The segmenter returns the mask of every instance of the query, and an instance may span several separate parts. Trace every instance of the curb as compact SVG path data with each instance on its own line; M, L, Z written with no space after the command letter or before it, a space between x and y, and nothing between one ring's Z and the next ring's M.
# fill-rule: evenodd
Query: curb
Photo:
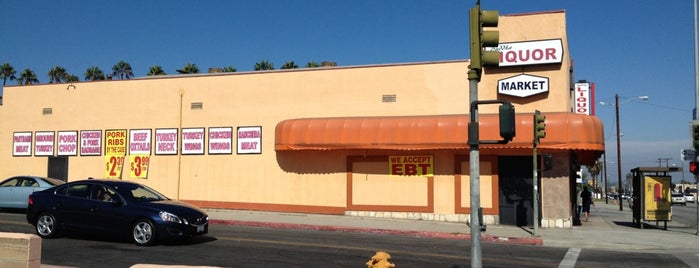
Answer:
M401 235L418 237L463 240L470 240L472 235L468 234L447 233L426 231L411 231L355 227L333 226L304 224L284 223L258 222L252 221L220 220L208 220L212 224L231 225L253 227L260 227L305 230L324 231L343 232L366 233L394 235ZM487 235L482 235L482 241L494 243L506 243L522 245L543 245L543 239L539 238L516 238Z

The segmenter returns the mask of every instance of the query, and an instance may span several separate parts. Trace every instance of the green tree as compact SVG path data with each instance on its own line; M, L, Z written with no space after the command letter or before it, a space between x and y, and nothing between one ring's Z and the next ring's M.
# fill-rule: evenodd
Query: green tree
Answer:
M79 82L79 77L75 75L71 74L69 75L68 75L65 82Z
M12 66L8 63L7 62L2 64L1 69L0 75L3 79L3 86L5 86L7 80L16 80L16 75L15 77L16 72Z
M68 76L66 69L60 66L55 66L49 70L48 75L49 79L50 79L49 83L61 83L67 80Z
M147 76L163 75L167 75L166 74L162 68L161 66L157 65L153 66L152 65L149 69L149 73L148 71Z
M282 65L281 69L293 69L298 68L298 64L297 66L294 61L291 61L287 62L283 65Z
M261 60L261 61L255 64L254 69L255 71L268 70L274 70L274 68L273 63L269 62L265 60Z
M132 68L130 64L125 62L122 60L116 64L112 67L113 73L111 74L115 77L118 77L117 76L121 79L128 79L134 76Z
M313 61L311 61L307 63L305 67L308 68L316 68L321 66L317 63L318 62Z
M19 85L27 85L40 83L37 77L35 72L29 69L25 69L20 75L20 76L17 80Z
M105 75L103 71L98 67L96 66L92 66L86 70L84 77L85 80L88 81L105 80Z
M231 66L227 66L229 67L224 67L223 72L237 72L237 69Z
M599 185L598 183L599 181L597 177L601 173L602 167L603 166L601 160L600 162L599 160L595 162L594 165L588 168L588 171L595 182L595 186L594 184L595 189L594 189L596 192Z
M199 73L199 69L198 68L195 64L189 63L188 63L181 69L175 70L180 74L192 74Z

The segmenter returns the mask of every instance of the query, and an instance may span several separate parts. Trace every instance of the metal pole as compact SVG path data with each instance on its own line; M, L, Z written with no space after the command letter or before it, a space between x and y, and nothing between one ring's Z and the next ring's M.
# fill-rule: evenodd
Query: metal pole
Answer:
M604 164L604 183L605 187L604 190L605 200L605 204L608 204L609 199L608 198L608 178L607 167L606 152L603 156Z
M538 163L537 150L537 146L536 142L533 142L533 196L532 194L533 199L532 204L533 202L533 221L534 227L533 236L538 236L538 231L539 227L538 216L539 213L538 208ZM534 120L534 124L536 124L536 120ZM536 132L534 135L536 136ZM533 127L536 128L536 126ZM536 139L536 137L533 138Z
M617 149L617 160L618 184L617 188L619 204L619 210L623 212L623 200L622 196L623 192L621 166L621 162L620 133L619 110L619 95L615 93L616 127Z
M470 153L469 158L470 170L469 174L470 180L470 200L471 244L471 267L478 268L482 267L481 252L481 225L478 213L480 208L480 169L479 148L478 141L469 145ZM472 79L472 78L476 71L474 70L469 70L469 104L478 101L478 79ZM470 112L471 122L478 123L478 115L477 104L475 109L471 107ZM472 134L470 130L468 135Z
M697 31L698 27L697 8L697 0L694 0L694 46L695 54L694 52L695 76L695 109L694 120L699 120L699 40ZM695 200L697 207L697 231L695 235L699 236L699 200ZM698 191L699 191L699 179L695 174L695 182L697 183L697 187ZM699 196L699 192L698 193L695 199Z

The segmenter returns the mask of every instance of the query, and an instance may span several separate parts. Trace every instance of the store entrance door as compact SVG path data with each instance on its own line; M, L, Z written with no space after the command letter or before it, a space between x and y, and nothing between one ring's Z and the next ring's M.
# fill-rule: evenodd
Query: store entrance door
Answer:
M506 225L525 226L533 226L533 216L532 197L533 193L532 182L532 156L500 156L498 160L499 188L499 200L500 224Z

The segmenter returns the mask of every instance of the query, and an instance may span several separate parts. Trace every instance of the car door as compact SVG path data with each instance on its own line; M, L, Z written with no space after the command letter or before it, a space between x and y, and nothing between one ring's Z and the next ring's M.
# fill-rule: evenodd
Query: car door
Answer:
M17 207L16 201L14 199L14 195L15 189L20 180L18 177L14 177L7 180L0 184L0 207L13 208Z
M14 189L13 196L14 203L19 207L26 208L27 204L28 196L33 192L39 188L39 183L34 178L30 177L21 177L21 178L18 184Z
M85 183L77 183L68 186L57 193L57 198L54 211L57 218L57 221L67 228L81 231L85 231L92 229L91 224L92 219L89 218L90 213L90 196L91 184Z
M90 220L90 229L98 233L107 235L112 234L122 234L124 230L128 230L129 218L124 214L126 210L124 207L124 203L120 196L111 188L105 185L96 184L93 185L91 197L89 203L89 213L87 216Z

